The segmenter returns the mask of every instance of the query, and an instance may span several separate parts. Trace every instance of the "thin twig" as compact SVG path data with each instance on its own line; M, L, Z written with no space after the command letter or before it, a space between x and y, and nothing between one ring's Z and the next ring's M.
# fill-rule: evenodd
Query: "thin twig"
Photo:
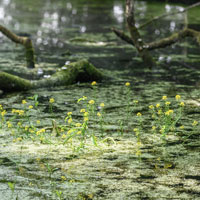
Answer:
M183 13L190 9L195 7L200 6L200 2L196 2L198 3L192 4L192 5L187 7L182 10L177 11L169 13L166 13L162 15L154 17L150 20L141 25L140 25L138 29L140 29L150 24L155 21L168 16L173 15L180 13Z

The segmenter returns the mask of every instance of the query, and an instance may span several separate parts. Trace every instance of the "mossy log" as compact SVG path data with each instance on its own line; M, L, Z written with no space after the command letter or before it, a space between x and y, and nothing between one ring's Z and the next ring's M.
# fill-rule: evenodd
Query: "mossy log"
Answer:
M46 87L63 86L65 86L73 84L77 82L82 82L99 81L103 79L103 74L90 63L86 60L82 60L75 62L68 65L65 65L49 78L39 80L35 80L33 81L24 79L14 75L9 74L5 72L0 72L0 90L7 91L5 92L14 91L25 91L30 89Z
M28 68L34 68L35 66L35 55L34 50L31 39L28 37L22 37L17 35L6 28L4 26L0 25L0 32L1 32L11 40L16 43L18 43L24 46L25 48L25 53L27 65Z

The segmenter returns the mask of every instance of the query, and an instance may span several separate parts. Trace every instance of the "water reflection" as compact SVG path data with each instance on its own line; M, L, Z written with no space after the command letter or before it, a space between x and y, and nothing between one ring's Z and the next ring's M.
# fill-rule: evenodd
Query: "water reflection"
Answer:
M103 3L102 1L72 0L49 1L47 0L42 1L38 0L32 1L10 0L0 0L0 23L17 32L23 32L30 33L36 46L37 51L43 50L55 53L55 52L68 47L68 42L72 38L89 33L96 34L102 33L103 34L111 34L110 27L120 27L124 30L126 28L125 19L125 9L124 0L110 0ZM179 11L183 10L183 7L169 4L164 4L160 3L152 5L145 1L135 1L136 17L136 27L143 23L147 18L158 15L161 9L164 12ZM168 17L157 22L156 26L148 27L147 31L156 34L152 34L148 37L153 37L155 38L159 35L164 34L168 35L169 31L173 32L179 29L182 22L183 24L184 14L176 14L178 15ZM0 38L4 38L1 34L0 34ZM96 41L101 43L103 41ZM119 40L115 38L117 42ZM112 39L113 41L114 35Z
M114 5L113 8L113 12L114 16L119 23L122 23L124 20L124 9L121 4L118 3Z

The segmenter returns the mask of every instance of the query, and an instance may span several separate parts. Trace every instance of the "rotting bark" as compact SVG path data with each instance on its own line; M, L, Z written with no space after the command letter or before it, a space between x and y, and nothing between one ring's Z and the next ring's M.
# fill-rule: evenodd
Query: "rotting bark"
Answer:
M25 51L25 53L27 65L28 68L34 68L35 66L35 59L34 50L31 39L27 37L24 37L18 36L6 28L4 26L0 25L0 31L11 40L16 43L18 43L24 46L25 48L26 53Z
M134 9L134 0L126 0L126 12L128 28L130 33L131 37L126 34L122 31L112 27L112 31L120 38L130 44L136 47L137 51L138 51L141 58L143 59L144 63L149 63L150 67L154 64L153 59L148 51L156 49L163 48L164 48L177 42L187 37L191 37L195 39L200 46L200 32L192 29L187 28L187 26L182 30L176 33L174 33L170 36L150 43L144 43L141 37L138 29L143 27L158 19L169 15L169 14L165 14L161 16L157 17L154 18L138 28L135 26ZM179 12L175 12L171 13L173 16L173 14L182 13L192 8L196 7L200 5L199 1L198 3L192 5Z
M5 92L14 91L25 91L31 89L39 88L44 87L65 86L70 85L77 82L82 82L99 81L103 79L103 74L90 63L86 60L80 60L80 61L72 63L63 67L50 77L50 78L32 81L24 79L14 75L9 74L5 72L0 72L0 90L7 91Z

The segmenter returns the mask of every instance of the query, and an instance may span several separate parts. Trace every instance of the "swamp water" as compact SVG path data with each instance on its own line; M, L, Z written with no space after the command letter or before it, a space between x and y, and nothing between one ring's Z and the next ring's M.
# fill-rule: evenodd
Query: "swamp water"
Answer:
M22 32L31 33L36 49L38 65L36 69L28 71L25 67L25 62L22 48L10 42L5 36L0 35L0 70L31 79L47 78L58 69L69 62L84 58L88 58L94 65L112 78L93 87L90 83L78 83L73 86L44 89L1 95L0 102L7 111L6 119L13 117L11 113L12 109L22 109L25 105L21 103L23 99L27 99L28 105L34 105L34 101L26 98L38 94L39 108L29 111L29 119L38 129L46 128L49 135L54 129L56 125L67 124L64 120L68 112L72 112L73 121L82 122L82 116L79 110L84 107L76 102L80 97L87 96L88 100L93 99L99 104L105 102L103 131L104 138L100 137L102 132L97 115L89 120L89 131L97 136L97 147L88 139L86 146L82 151L74 152L69 144L60 144L61 139L55 137L49 140L50 144L37 140L33 142L30 136L22 140L13 142L17 138L13 133L17 128L4 128L0 130L0 199L58 199L118 199L122 200L135 199L200 199L200 149L199 126L192 127L193 120L199 120L200 113L199 78L200 50L195 41L187 40L168 48L154 52L154 56L163 64L159 67L155 67L151 70L143 67L134 49L118 39L109 29L114 26L125 30L124 7L123 1L114 0L104 1L69 0L65 1L41 1L37 0L29 2L20 0L0 0L0 22L18 33ZM169 131L165 142L160 136L159 129L154 135L152 130L153 122L148 105L164 104L161 96L166 95L173 104L169 107L178 110L178 104L174 98L178 93L185 104L181 119L176 125L176 131ZM178 30L183 27L185 16L181 15L175 15L162 20L142 31L149 40L168 35L170 31ZM167 5L160 3L148 3L141 1L136 3L138 23L142 23L145 19L154 15L158 15L165 11L181 9L182 5ZM200 30L198 15L200 8L195 8L187 14L189 25ZM141 145L138 141L138 134L132 130L136 128L140 129ZM55 98L51 112L49 105L49 98ZM131 82L130 93L124 83ZM138 112L142 113L142 124L137 115ZM133 100L140 101L137 105L133 106ZM12 119L15 126L19 119ZM129 108L129 98L132 102ZM184 124L184 129L178 128ZM40 119L40 124L35 123Z

